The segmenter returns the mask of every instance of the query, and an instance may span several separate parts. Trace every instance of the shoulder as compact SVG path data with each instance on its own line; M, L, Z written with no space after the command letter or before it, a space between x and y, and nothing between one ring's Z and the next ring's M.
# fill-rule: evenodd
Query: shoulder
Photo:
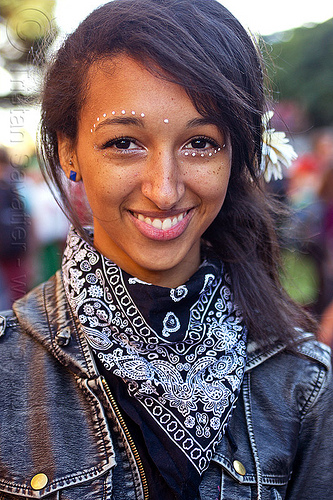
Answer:
M330 372L331 366L331 349L327 346L315 338L314 334L301 331L298 331L293 345L289 346L283 343L278 341L266 347L259 346L254 342L249 342L247 350L247 370L251 370L259 366L277 362L287 364L291 363L298 367L303 364L316 364L322 366L320 367Z
M257 394L264 395L269 398L273 397L277 401L283 399L293 406L293 402L297 404L299 414L303 416L315 405L321 404L327 397L333 400L331 377L331 349L315 339L313 335L301 333L296 346L291 350L282 345L277 345L269 349L250 353L248 361L247 371L251 379L253 389Z
M50 329L47 310L55 307L55 301L54 297L56 296L55 277L53 277L48 281L41 284L14 303L12 310L0 311L0 357L8 349L14 349L17 342L21 343L28 340L22 334L27 333L30 339L40 332L44 332L46 337Z
M331 350L328 346L313 338L312 338L300 343L297 348L297 351L307 359L312 362L317 363L323 366L326 370L330 370L331 366Z

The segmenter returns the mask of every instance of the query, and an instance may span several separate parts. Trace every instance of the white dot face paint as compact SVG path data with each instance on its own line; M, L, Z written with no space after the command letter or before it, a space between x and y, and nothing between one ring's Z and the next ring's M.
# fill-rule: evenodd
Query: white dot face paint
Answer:
M215 155L221 151L221 149L225 148L227 144L223 144L222 147L223 148L219 147L213 150L213 152L203 151L187 151L183 152L183 153L185 157L189 157L189 156L193 158L197 157L204 158L212 158L213 155ZM90 131L92 134L95 130L97 124L93 124L93 130L91 127ZM163 121L165 124L169 124L169 119L164 117ZM127 110L123 109L120 112L121 115L125 115ZM114 110L112 110L110 114L114 116L118 113ZM132 116L134 116L138 113L134 110L132 110L131 113ZM139 117L144 118L145 117L145 113L141 112ZM104 112L102 116L105 118L107 117L107 113ZM100 121L100 117L97 117L96 120L98 122Z
M203 151L197 151L191 152L191 150L186 151L183 153L185 157L189 157L189 156L193 158L197 157L200 158L210 158L217 154L221 151L221 148L217 148L219 149L215 149L213 152ZM225 144L223 144L222 148L225 148Z
M126 111L127 110L123 109L121 111L117 113L117 111L116 110L112 110L111 113L112 116L117 116L117 114L126 115ZM90 129L91 133L95 131L96 125L97 124L93 124L93 129ZM132 110L131 113L132 116L136 116L137 112L134 110ZM140 115L143 119L145 117L145 113L141 111ZM103 118L105 118L109 115L105 112L102 114ZM169 123L169 119L164 119L164 123ZM95 121L100 122L100 117L97 117Z

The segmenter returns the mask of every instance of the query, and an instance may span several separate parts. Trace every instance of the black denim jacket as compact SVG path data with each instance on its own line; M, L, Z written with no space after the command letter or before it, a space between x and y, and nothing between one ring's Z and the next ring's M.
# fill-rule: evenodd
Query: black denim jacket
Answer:
M149 498L149 486L145 482L145 474L112 395L112 391L97 371L89 346L78 330L67 303L60 276L58 272L53 278L14 304L14 312L3 313L0 322L0 499L43 498L50 500L75 500L130 499L143 500ZM209 468L204 474L198 497L207 500L283 499L294 500L333 500L333 404L329 349L315 341L311 335L303 334L304 342L299 346L300 356L288 353L282 344L264 350L249 344L247 366L241 394L232 418Z

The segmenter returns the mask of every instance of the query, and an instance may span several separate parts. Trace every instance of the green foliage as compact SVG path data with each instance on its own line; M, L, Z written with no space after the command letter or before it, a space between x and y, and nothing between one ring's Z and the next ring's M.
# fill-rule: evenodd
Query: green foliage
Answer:
M273 84L273 89L277 94L277 101L291 100L297 103L306 110L312 125L319 127L333 125L333 19L310 28L303 27L287 32L274 35L265 38L270 53L267 57L268 75Z

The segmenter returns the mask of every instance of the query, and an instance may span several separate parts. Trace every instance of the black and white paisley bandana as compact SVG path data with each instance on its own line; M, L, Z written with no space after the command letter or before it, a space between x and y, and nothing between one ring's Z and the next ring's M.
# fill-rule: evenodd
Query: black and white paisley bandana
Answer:
M154 449L151 454L161 473L167 482L175 481L175 475L181 475L179 480L198 488L201 475L207 468L224 431L236 403L243 377L246 358L246 330L240 313L233 301L228 275L223 272L223 264L215 257L206 259L195 274L183 285L170 289L149 284L129 275L91 246L71 228L67 241L62 268L64 285L69 302L80 323L83 332L94 353L107 372L111 373L122 386L122 392L127 402L117 401L138 424L147 440L146 445L150 454L150 443L155 442Z

